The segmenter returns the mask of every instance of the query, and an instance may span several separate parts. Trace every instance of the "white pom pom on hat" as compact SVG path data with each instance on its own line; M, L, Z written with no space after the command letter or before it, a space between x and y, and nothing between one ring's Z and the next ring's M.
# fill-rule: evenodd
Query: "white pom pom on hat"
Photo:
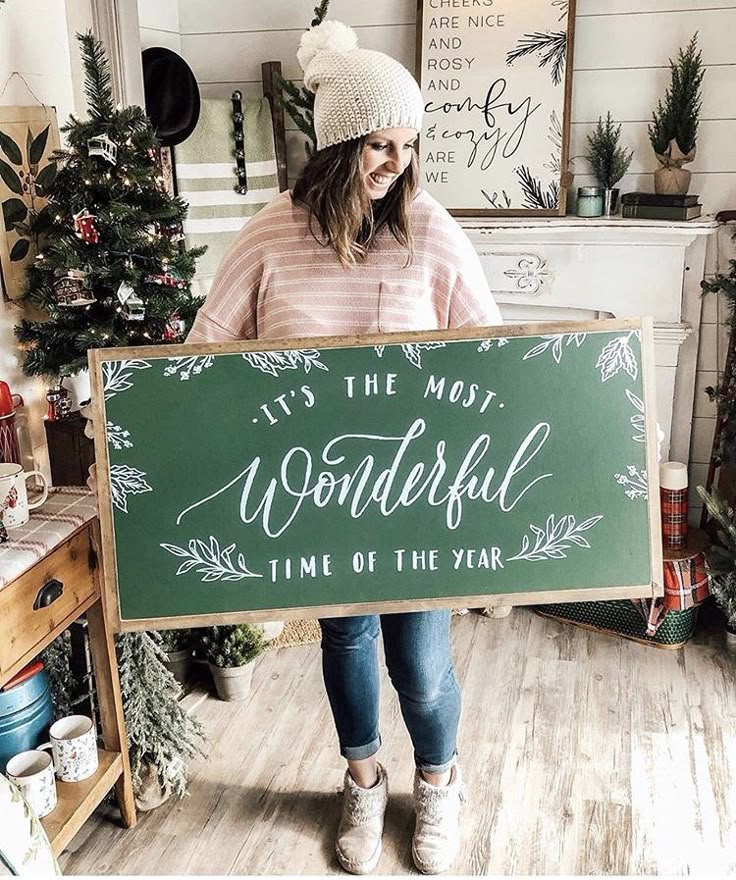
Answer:
M309 65L316 55L323 51L348 52L358 48L358 40L355 31L347 25L338 21L326 21L305 32L301 39L297 57L303 72L306 72Z
M359 48L357 37L353 29L339 21L326 21L308 31L302 36L297 56L304 73L304 85L315 93L314 122L318 150L384 129L403 128L421 129L424 103L420 90L411 73L396 60L381 52Z

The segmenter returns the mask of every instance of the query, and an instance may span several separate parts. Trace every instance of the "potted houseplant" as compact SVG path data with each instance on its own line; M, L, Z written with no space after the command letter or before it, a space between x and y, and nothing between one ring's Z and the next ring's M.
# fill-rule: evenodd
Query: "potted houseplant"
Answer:
M166 656L165 665L180 684L185 684L189 677L192 661L192 635L190 630L181 629L158 631L161 642L161 646Z
M585 156L600 187L604 189L604 215L610 216L616 213L618 205L619 190L615 187L627 171L633 156L633 151L628 151L619 144L621 133L621 125L615 126L609 111L604 122L600 116L595 131L587 136L588 148Z
M736 652L736 512L716 491L710 494L700 485L698 489L710 515L717 524L716 541L707 548L705 555L708 574L710 591L725 617L726 623L726 642L729 650Z
M259 627L246 624L209 627L204 630L200 638L200 645L205 658L209 664L219 698L226 701L243 701L249 697L251 684L253 665L252 661L263 652L265 645L263 630Z
M670 61L671 82L665 93L664 101L659 100L649 130L650 141L661 166L655 173L655 192L685 194L690 186L691 172L681 166L695 159L699 117L702 105L701 90L704 74L701 51L697 47L697 32L692 38L686 49L679 49L677 62Z

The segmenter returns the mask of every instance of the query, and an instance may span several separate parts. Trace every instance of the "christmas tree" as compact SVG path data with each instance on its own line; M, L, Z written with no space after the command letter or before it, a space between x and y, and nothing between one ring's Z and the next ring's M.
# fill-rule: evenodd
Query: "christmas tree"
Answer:
M155 777L163 795L174 794L182 797L186 791L188 761L200 752L204 734L201 724L183 710L178 700L182 689L164 664L165 657L158 633L130 632L116 638L122 698L129 748L133 786L139 796L144 781Z
M25 347L24 373L58 378L74 374L87 367L87 349L182 341L202 301L189 291L196 260L205 249L186 250L181 243L187 205L167 192L157 163L156 134L140 106L116 107L113 100L109 64L101 44L90 33L79 35L90 118L83 123L72 116L63 129L69 148L54 153L58 172L50 187L50 224L45 243L29 271L25 301L43 311L47 320L23 319L15 331Z
M314 93L303 86L299 88L289 81L277 74L276 80L281 90L281 101L285 110L297 127L307 138L305 145L307 156L311 157L316 150L316 137L313 120L314 112ZM322 23L328 11L330 0L322 0L314 9L314 17L309 27L314 27Z

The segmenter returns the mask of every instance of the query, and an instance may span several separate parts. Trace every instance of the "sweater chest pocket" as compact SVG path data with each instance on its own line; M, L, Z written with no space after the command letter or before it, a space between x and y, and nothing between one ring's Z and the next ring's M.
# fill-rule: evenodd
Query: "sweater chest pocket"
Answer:
M392 332L412 330L429 330L440 329L430 287L419 281L414 282L410 281L393 282L381 281L379 291L378 320L379 332Z

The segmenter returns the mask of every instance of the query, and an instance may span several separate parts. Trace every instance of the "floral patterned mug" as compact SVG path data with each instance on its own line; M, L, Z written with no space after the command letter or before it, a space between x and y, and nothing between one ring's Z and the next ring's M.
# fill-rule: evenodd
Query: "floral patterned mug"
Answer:
M43 504L48 496L48 486L45 476L39 471L25 471L20 464L11 463L0 463L0 514L3 520L4 526L8 529L25 524L29 519L29 512ZM37 477L41 482L41 496L30 503L27 496L26 481L31 475Z
M58 779L65 782L75 782L83 780L93 775L98 767L97 738L93 723L89 717L78 715L71 715L60 719L51 726L49 734L51 742L38 747L40 749L52 749L53 761Z
M51 756L46 752L39 750L28 750L17 754L8 761L6 769L7 775L20 790L26 800L37 816L41 818L52 812L57 803L57 795Z

